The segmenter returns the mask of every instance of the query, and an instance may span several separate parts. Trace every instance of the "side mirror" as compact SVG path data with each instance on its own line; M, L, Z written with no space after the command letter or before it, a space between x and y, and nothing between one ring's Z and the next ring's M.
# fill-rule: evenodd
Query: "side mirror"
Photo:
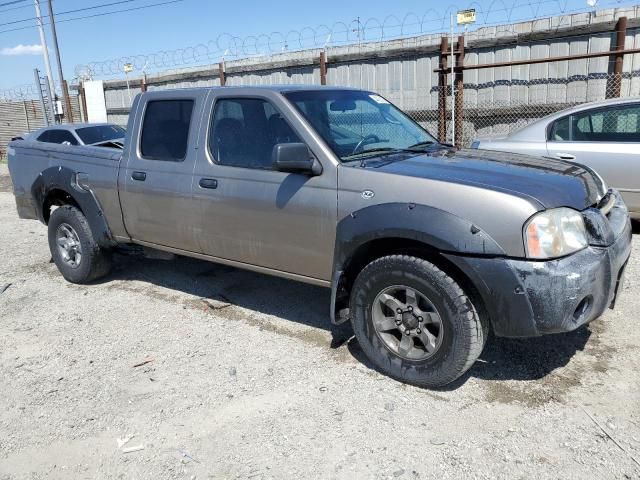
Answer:
M283 143L277 144L273 147L272 156L273 168L278 171L284 172L297 173L315 176L322 174L322 167L318 160L312 155L308 147L303 143Z

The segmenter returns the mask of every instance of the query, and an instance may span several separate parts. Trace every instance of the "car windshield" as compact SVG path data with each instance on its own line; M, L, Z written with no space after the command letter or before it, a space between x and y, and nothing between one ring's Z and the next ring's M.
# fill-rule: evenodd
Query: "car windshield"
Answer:
M86 127L76 129L76 133L80 137L84 144L88 145L105 142L116 139L120 139L125 137L125 131L122 127L115 125L98 125Z
M396 107L380 96L369 92L353 90L312 90L308 91L296 91L285 93L285 97L294 105L321 136L341 161L345 162L406 151L416 151L437 143L436 139Z

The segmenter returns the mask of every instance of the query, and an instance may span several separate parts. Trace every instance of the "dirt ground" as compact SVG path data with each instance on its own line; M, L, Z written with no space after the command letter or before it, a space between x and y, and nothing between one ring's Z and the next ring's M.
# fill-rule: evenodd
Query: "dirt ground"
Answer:
M118 256L113 274L92 286L75 286L64 281L50 261L44 225L18 220L5 166L0 164L0 292L0 373L0 479L138 478L285 479L329 478L346 479L436 479L640 478L640 283L640 236L635 235L633 254L619 306L597 321L572 333L529 340L491 339L481 357L468 374L448 390L432 391L406 386L370 369L348 327L331 327L328 316L329 290L184 258L168 261Z

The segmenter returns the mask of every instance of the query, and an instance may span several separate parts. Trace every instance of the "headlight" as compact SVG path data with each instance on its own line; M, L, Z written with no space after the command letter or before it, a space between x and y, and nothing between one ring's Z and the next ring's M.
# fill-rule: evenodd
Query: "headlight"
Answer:
M584 248L588 245L585 227L582 215L578 212L569 208L559 208L541 212L535 215L525 224L524 233L526 254L528 258L546 259L564 256Z

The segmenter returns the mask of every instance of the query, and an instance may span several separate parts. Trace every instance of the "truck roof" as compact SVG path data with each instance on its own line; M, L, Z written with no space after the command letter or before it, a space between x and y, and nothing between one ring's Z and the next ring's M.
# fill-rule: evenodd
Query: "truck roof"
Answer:
M329 90L362 91L367 89L362 89L350 87L338 86L315 85L299 84L276 84L274 85L231 85L207 87L202 87L182 88L178 90L198 91L202 91L214 89L218 90L220 89L238 91L239 94L243 91L257 90L268 90L282 93L292 91L314 91ZM163 90L151 90L154 92L165 91Z

